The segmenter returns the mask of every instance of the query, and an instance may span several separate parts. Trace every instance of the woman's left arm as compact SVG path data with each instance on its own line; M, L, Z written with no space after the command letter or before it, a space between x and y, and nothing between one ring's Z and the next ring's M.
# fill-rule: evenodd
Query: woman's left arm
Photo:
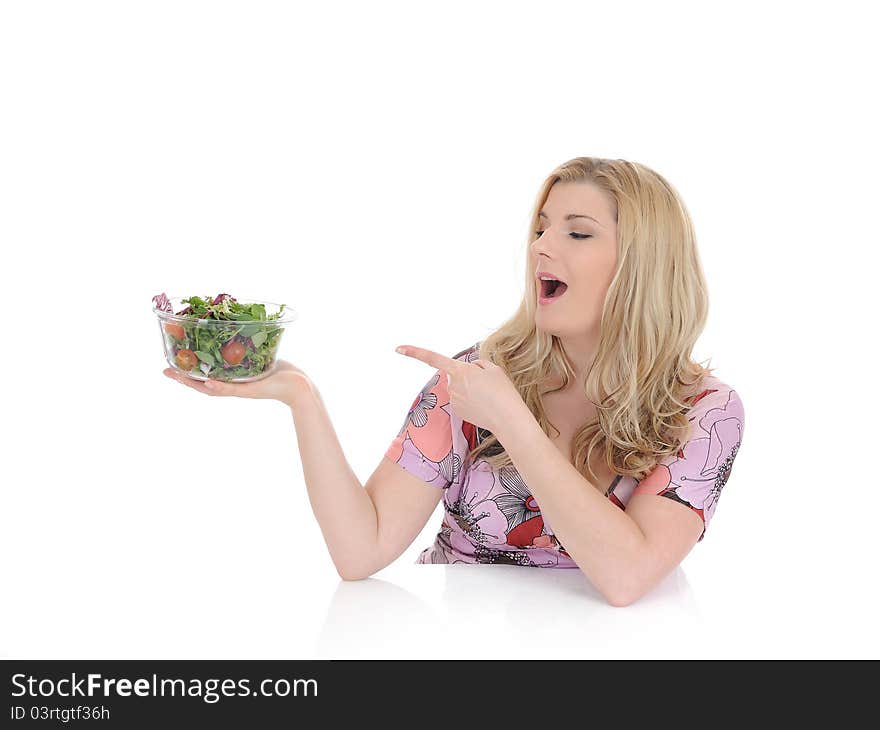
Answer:
M599 490L580 474L548 438L526 405L522 404L495 434L534 497L555 534L584 574L613 606L625 606L631 604L649 591L677 566L699 539L703 523L694 512L655 495L638 494L631 497L625 511L600 494Z

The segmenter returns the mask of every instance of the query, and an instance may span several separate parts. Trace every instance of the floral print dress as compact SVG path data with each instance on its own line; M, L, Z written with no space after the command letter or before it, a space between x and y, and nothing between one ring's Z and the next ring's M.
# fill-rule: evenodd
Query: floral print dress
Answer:
M464 465L467 453L490 434L482 429L456 417L450 405L445 374L438 369L414 399L402 427L384 455L431 486L443 490L444 516L434 544L421 552L415 563L500 563L534 567L571 568L578 567L554 534L526 483L512 465L495 471L479 456L471 465ZM643 480L617 475L610 485L604 485L607 498L624 511L633 494L654 494L674 500L697 513L703 521L702 541L740 446L745 423L742 400L732 388L710 374L702 382L702 390L693 397L689 413L690 433L678 452L663 459ZM465 363L479 358L478 343L453 357Z

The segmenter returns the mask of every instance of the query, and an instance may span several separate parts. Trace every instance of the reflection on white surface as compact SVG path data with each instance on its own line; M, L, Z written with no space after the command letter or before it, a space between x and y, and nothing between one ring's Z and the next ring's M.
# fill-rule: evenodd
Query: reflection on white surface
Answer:
M441 622L441 617L422 600L398 585L376 578L370 578L360 581L341 581L334 592L328 612L317 642L317 658L325 659L340 658L357 659L410 657L419 655L411 653L436 635Z
M317 643L317 658L559 658L692 656L682 634L700 631L703 620L683 570L679 567L638 603L623 608L611 607L579 570L538 569L504 565L402 565L382 570L382 577L350 582L341 581L334 594Z

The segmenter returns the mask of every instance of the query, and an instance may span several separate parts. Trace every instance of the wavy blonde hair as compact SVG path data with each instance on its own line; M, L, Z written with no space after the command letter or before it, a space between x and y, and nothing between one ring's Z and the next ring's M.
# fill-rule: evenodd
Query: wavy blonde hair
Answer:
M583 425L572 442L573 465L587 479L601 488L590 464L594 449L603 450L605 463L612 472L643 480L663 457L676 453L687 436L689 399L698 392L701 380L713 370L691 360L691 352L707 321L708 295L692 222L678 193L663 176L643 165L623 160L577 157L562 164L550 173L541 187L532 210L528 238L530 247L539 224L539 214L555 182L591 182L610 196L618 230L618 264L604 301L598 350L582 384L586 397L596 406L597 416ZM536 300L534 274L527 265L525 295L515 314L478 344L479 357L502 367L547 435L552 425L543 409L540 387L553 377L562 377L562 384L548 393L568 387L577 375L557 336L537 330L535 323ZM481 456L495 469L513 464L497 438L489 432L478 428L478 445L467 454L468 461Z

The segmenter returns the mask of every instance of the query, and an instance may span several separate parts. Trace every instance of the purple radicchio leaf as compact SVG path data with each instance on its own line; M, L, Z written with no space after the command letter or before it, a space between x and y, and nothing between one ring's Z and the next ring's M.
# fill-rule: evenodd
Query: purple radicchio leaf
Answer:
M153 297L152 300L156 308L162 311L173 313L173 308L165 293L164 292L160 294Z
M229 298L232 302L238 301L229 294L225 293L216 295L212 302L213 305L220 304L224 298Z

